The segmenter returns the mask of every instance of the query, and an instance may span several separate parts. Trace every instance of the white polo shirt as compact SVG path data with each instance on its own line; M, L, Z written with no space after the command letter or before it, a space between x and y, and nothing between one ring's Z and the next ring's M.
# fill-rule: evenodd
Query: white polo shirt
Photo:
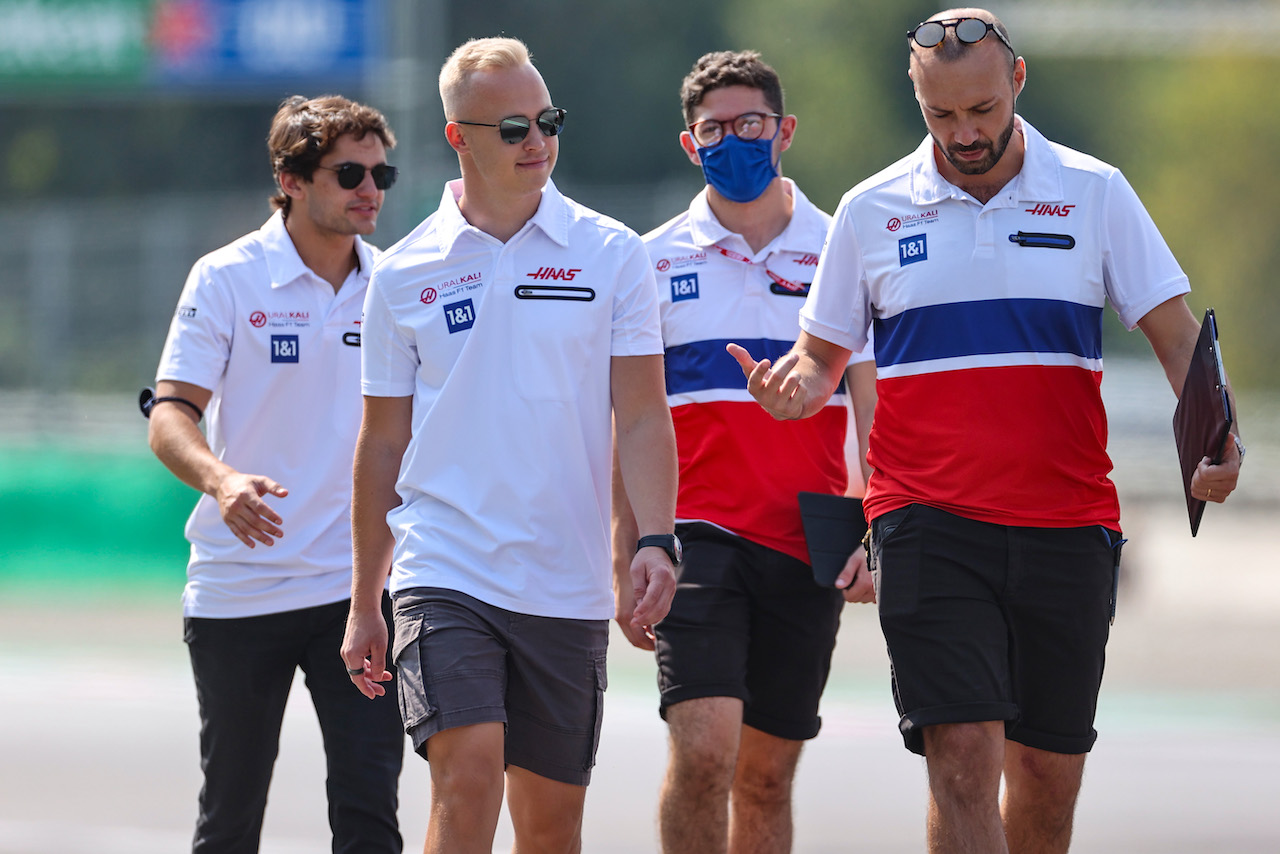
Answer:
M654 279L640 238L627 227L563 197L549 181L535 216L505 244L468 224L457 207L463 184L457 180L447 184L438 210L383 256L373 273L365 308L362 355L364 395L379 397L413 396L412 437L400 470L397 489L403 503L387 516L396 541L391 582L392 592L424 586L450 588L517 613L576 619L610 619L613 615L609 534L611 458L610 357L662 353Z
M725 349L730 341L744 346L754 358L776 360L789 352L799 333L798 314L810 287L831 217L813 205L790 179L782 179L795 204L789 224L774 240L754 253L744 238L721 224L710 207L705 189L694 198L689 209L643 237L656 273L664 343L667 392L676 431L680 465L677 517L679 521L704 521L807 562L808 553L796 496L800 490L842 494L848 482L844 448L847 420L846 394L843 383L822 411L809 420L775 421L750 397L741 368ZM869 352L853 360L872 358Z
M1103 308L1109 301L1130 330L1151 309L1190 290L1187 279L1130 185L1116 168L1048 140L1018 116L1027 149L1021 173L984 205L940 176L930 136L911 155L853 188L838 206L812 291L801 314L801 327L817 337L857 350L866 340L868 320L874 323L878 400L868 457L874 469L864 502L870 518L917 501L977 520L1001 524L1050 527L1102 524L1118 528L1119 508L1106 451L1106 419L1101 398Z
M240 472L268 476L290 490L287 497L265 499L282 516L284 535L269 547L258 542L253 550L242 544L223 523L215 498L202 494L185 528L192 547L183 607L187 616L224 618L253 616L327 604L349 598L351 579L350 495L352 458L363 406L359 391L360 313L376 250L355 237L359 264L337 292L303 263L278 212L258 230L199 259L188 276L161 358L156 378L194 384L214 392L206 413L207 439L213 454Z

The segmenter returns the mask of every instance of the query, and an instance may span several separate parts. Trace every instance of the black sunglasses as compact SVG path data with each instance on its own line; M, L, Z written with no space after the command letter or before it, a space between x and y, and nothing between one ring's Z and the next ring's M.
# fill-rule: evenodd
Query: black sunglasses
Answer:
M352 190L356 188L363 182L366 172L366 167L362 164L351 162L346 162L333 167L327 166L318 166L317 168L335 172L339 186L346 190ZM394 184L398 175L397 168L384 163L375 166L368 170L372 176L375 188L379 190L387 190Z
M960 18L948 20L924 22L908 32L908 36L920 47L929 48L937 46L944 40L947 27L955 30L956 39L965 44L975 44L983 40L989 32L994 32L1001 42L1012 52L1016 54L1007 38L991 23L975 18Z
M544 136L551 137L558 135L563 128L566 112L563 108L551 107L541 112L532 123L529 118L522 116L513 116L502 119L498 124L453 120L455 124L491 127L498 127L501 139L508 144L517 144L526 138L533 123L537 125Z

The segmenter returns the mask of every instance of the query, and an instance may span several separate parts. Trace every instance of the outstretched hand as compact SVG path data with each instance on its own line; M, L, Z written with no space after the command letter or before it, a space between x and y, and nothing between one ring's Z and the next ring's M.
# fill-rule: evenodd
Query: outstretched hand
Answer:
M768 358L756 362L746 349L735 343L729 343L726 348L729 354L737 361L747 380L747 389L754 399L777 420L793 420L803 417L804 400L802 395L796 393L800 389L801 374L794 370L800 358L796 353L787 353L774 366Z
M269 478L261 475L233 472L220 480L215 495L223 521L236 537L250 548L255 548L255 540L271 547L275 540L283 536L282 519L262 498L268 494L280 498L288 496L288 489Z

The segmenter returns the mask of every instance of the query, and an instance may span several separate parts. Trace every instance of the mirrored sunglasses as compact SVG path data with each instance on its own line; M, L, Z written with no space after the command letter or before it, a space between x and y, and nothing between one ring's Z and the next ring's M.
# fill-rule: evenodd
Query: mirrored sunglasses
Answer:
M455 124L489 127L499 128L500 137L506 144L517 144L526 138L532 125L536 124L544 136L551 137L558 135L563 128L566 112L563 108L551 107L541 112L533 121L523 116L513 116L505 118L497 124L455 120Z
M908 36L919 46L925 48L935 47L942 43L948 28L954 29L957 40L965 44L975 44L983 40L989 32L994 32L1001 42L1013 53L1013 49L1007 38L991 23L975 18L960 18L949 20L924 22L908 32Z

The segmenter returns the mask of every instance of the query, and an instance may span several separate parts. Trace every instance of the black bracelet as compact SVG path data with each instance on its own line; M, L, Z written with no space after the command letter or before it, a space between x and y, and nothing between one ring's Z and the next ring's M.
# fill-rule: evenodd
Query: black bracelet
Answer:
M203 410L190 400L177 396L155 396L154 389L147 387L140 392L138 404L142 413L148 420L155 405L165 402L173 402L182 404L193 410L198 421L203 418Z

